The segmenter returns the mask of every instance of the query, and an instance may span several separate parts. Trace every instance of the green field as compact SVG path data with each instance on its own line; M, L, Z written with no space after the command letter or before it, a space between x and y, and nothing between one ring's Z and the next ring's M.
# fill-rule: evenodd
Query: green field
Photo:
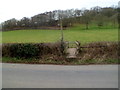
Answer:
M18 30L16 31L10 31L2 32L2 43L32 43L47 42L55 42L60 40L61 35L61 31L59 30ZM96 41L118 41L118 30L116 29L100 29L92 30L94 29L90 30L85 30L73 29L75 28L72 29L64 30L64 40L67 41L75 41L77 40L81 42L82 43L86 43Z

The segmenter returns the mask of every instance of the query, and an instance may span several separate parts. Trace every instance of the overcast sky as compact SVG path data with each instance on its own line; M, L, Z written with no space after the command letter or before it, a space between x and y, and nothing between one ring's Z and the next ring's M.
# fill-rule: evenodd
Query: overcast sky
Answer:
M80 9L84 8L88 9L95 6L108 7L114 5L118 5L118 1L120 0L0 0L0 23L4 21L9 19L14 18L18 19L18 20L24 17L30 17L35 15L41 13L48 11L58 10L59 9L63 10L70 9Z

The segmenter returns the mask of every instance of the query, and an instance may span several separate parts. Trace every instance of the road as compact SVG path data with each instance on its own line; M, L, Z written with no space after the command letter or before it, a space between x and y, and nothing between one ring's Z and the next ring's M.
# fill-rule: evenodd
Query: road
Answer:
M4 64L6 63L2 64L2 87L5 88L118 88L118 65L85 65L73 66L55 65L35 65L17 64Z

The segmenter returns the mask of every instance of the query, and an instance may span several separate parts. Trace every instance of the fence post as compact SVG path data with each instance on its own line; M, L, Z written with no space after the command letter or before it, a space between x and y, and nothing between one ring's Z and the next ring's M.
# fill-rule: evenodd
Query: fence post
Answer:
M79 54L81 51L81 43L79 41L75 41L76 46L77 44L77 50Z

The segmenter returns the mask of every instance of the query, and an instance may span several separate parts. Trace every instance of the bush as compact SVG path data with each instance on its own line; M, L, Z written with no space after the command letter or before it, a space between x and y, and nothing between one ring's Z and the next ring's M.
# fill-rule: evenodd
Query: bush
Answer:
M35 45L27 43L25 44L14 44L10 46L10 50L11 54L12 57L23 58L37 58L39 55L39 48Z
M41 58L45 57L49 55L53 56L56 55L54 56L59 56L63 55L61 53L61 46L59 45L62 45L58 42L56 43L19 43L7 44L7 43L2 45L2 56L13 57L26 59L29 58Z
M9 57L11 53L10 50L10 44L2 44L2 56L4 56Z

